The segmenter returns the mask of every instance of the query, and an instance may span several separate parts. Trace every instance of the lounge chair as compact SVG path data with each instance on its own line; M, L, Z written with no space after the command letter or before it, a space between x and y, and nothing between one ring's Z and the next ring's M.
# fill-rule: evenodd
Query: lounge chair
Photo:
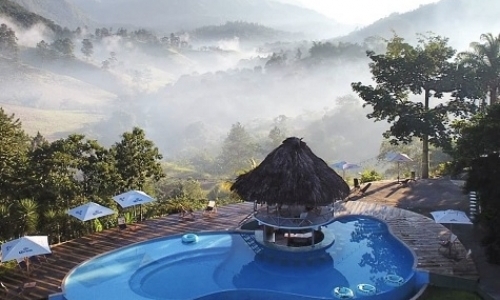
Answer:
M183 207L185 206L180 205L180 220L189 219L195 219L195 217L193 209L189 207L190 208Z
M27 260L26 260L22 258L18 258L17 260L16 258L18 268L20 269L21 273L23 273L25 275L29 275L31 270L30 271L30 266L28 264Z
M28 258L30 267L30 270L33 270L41 267L43 262L42 261L38 256L32 256Z
M202 214L203 216L208 215L213 215L217 213L217 208L216 201L212 200L211 199L208 203L207 207L204 210Z
M452 253L455 247L455 243L458 242L458 238L455 234L451 234L448 240L444 240L439 242L438 252L445 250L444 254L448 254L449 257L453 256L452 255Z
M14 288L7 287L3 282L0 282L0 285L1 287L4 291L4 298L2 299L8 299L8 297L9 295L14 296L19 296L23 293L24 289L22 286L18 286Z

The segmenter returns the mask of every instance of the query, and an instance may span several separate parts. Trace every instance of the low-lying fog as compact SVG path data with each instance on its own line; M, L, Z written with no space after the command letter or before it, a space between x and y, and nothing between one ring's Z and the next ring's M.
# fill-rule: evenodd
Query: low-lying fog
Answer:
M84 113L98 116L78 130L109 145L119 139L119 135L135 126L145 129L148 137L154 140L165 157L172 158L196 151L214 151L226 137L233 124L239 122L255 137L265 140L273 126L277 126L289 136L301 136L318 155L328 161L343 160L358 162L376 157L382 141L382 134L389 126L384 122L375 123L365 117L369 109L363 109L361 100L351 91L350 83L360 81L366 83L371 81L365 50L382 44L367 44L349 45L335 55L311 57L310 49L319 42L307 37L294 41L264 43L239 37L207 41L196 39L184 32L173 35L156 31L138 32L135 28L119 34L119 28L108 28L105 35L97 36L95 29L83 28L73 39L73 57L45 58L40 55L39 43L43 40L50 45L56 37L41 24L28 29L20 28L7 18L1 18L0 23L5 23L15 31L21 51L17 62L2 58L1 64L0 103L7 104L22 115L25 107L41 111L52 110ZM479 40L479 34L475 31L470 35L450 36L451 44L463 44ZM64 137L75 131L70 125L46 134L51 138ZM84 38L90 40L93 46L91 55L85 56L82 50ZM496 28L480 28L482 34ZM32 135L36 128L30 128Z

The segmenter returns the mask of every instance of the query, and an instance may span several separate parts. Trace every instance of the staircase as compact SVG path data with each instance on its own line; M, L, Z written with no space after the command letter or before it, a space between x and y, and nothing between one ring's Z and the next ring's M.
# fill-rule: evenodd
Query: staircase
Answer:
M260 253L263 249L263 247L258 243L256 241L254 237L254 236L255 235L242 233L240 234L243 239L256 254Z

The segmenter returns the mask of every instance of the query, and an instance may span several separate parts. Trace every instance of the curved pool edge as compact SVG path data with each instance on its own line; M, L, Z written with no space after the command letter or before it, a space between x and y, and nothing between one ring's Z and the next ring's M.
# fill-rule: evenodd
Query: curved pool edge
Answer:
M61 281L61 293L63 296L66 295L66 290L65 285L68 278L80 267L91 261L109 254L116 251L119 251L136 246L138 244L148 243L152 243L158 240L169 238L177 238L182 239L180 238L187 233L185 232L177 234L171 235L158 237L144 241L140 241L136 242L120 247L107 251L92 257L78 264L71 269L64 277ZM214 234L229 233L241 233L245 231L234 228L233 230L211 230L192 232L199 236L202 235Z
M418 268L418 257L416 253L411 247L407 245L405 241L401 239L395 234L391 225L389 224L384 220L373 216L360 214L350 214L346 215L342 215L334 218L329 224L333 223L334 222L343 218L356 217L360 217L372 219L380 222L386 226L389 233L397 240L407 249L409 250L413 257L413 267L412 267L415 272L417 272Z
M331 223L346 218L361 218L374 220L382 225L385 231L391 234L390 236L411 253L413 259L412 266L412 272L405 277L405 285L412 286L413 288L408 287L408 290L414 291L410 294L415 295L416 288L413 284L416 271L416 256L414 251L410 248L399 238L395 235L390 225L385 221L375 217L363 215L346 215L334 219ZM260 292L271 295L270 299L325 299L307 295L285 294L281 292L257 289L242 289L240 290L225 290L195 298L203 300L215 299L222 294L227 295L241 295L241 291L246 291L256 294ZM86 260L77 265L68 272L61 283L61 289L64 296L66 293L66 284L67 278L71 276L77 269L91 261L114 252L125 250L134 247L138 244L154 243L160 240L166 239L180 239L186 232L182 233L154 238L149 240L136 242L131 244L102 253ZM237 229L225 230L214 230L195 232L199 235L222 234L231 234L254 233L254 230L244 230L236 228ZM384 293L386 297L389 294Z

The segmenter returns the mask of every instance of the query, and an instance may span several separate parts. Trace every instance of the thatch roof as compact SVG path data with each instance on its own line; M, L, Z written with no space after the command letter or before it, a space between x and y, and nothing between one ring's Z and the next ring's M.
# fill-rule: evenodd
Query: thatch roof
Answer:
M301 138L291 137L283 141L281 145L270 153L258 167L238 177L230 188L246 201L271 204L304 205L329 205L337 199L343 199L348 196L350 189L346 182L320 158L316 156Z

